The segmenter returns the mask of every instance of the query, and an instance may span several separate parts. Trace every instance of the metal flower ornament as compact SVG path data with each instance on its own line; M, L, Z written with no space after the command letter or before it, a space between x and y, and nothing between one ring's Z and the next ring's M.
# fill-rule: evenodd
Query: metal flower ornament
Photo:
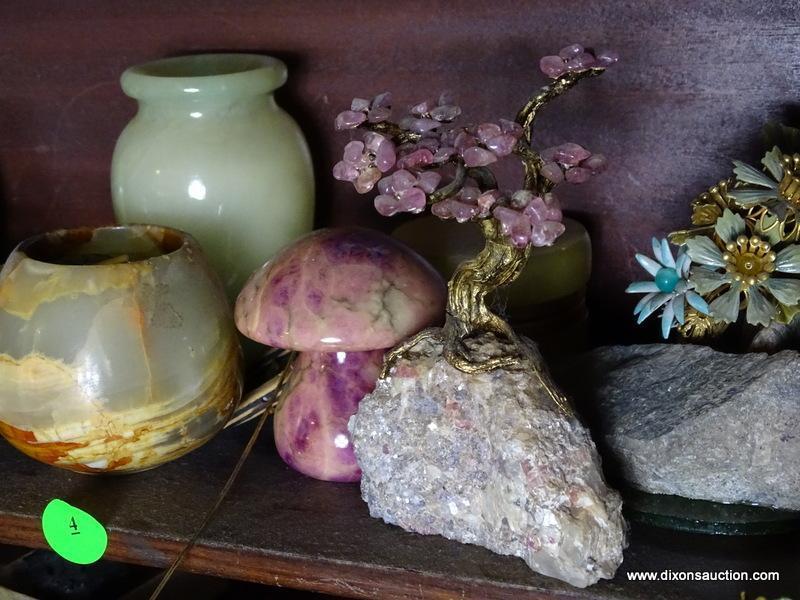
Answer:
M677 258L674 258L666 239L659 240L652 238L654 260L642 254L636 254L636 260L654 279L650 281L633 282L626 290L630 293L646 293L635 307L634 314L638 316L638 323L641 323L658 309L664 307L661 319L662 336L666 339L673 325L684 325L686 304L705 315L709 314L708 304L693 288L693 284L688 279L690 272L691 260L684 249L679 250Z
M717 336L734 323L740 322L761 328L797 327L796 316L800 310L800 226L800 154L785 154L776 144L762 159L762 170L734 160L733 177L720 182L692 201L692 229L672 232L668 239L678 247L678 259L673 262L669 243L665 240L653 244L657 262L637 254L636 259L655 278L654 282L631 283L626 292L646 294L633 310L639 323L662 307L662 335L666 339L674 327L685 337L697 338ZM780 126L785 139L800 140L800 132ZM685 311L683 301L684 297L688 305Z
M345 145L343 158L332 168L335 179L352 183L358 193L365 194L377 187L374 207L382 216L429 211L438 218L480 222L486 246L476 258L461 264L450 281L446 324L443 332L427 330L387 355L387 367L423 336L443 335L445 356L449 363L464 372L480 372L498 368L522 368L524 346L508 324L489 309L486 298L492 291L513 281L521 273L532 247L550 246L564 231L560 206L553 189L561 183L581 184L604 170L606 159L572 142L537 151L533 143L533 127L541 108L583 80L600 75L619 59L612 51L595 52L574 43L539 61L542 72L552 80L528 100L513 120L501 119L470 125L456 123L462 111L449 94L415 104L396 120L392 120L392 98L387 92L372 98L358 98L334 120L336 128L361 134ZM507 157L521 161L525 173L523 185L517 190L501 190L490 166ZM495 335L506 350L496 356L475 356L470 350L469 339L478 334Z

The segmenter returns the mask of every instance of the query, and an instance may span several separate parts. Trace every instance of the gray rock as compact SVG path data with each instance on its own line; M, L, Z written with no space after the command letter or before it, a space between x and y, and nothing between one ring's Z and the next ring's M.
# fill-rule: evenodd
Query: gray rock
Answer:
M374 392L362 400L350 424L355 453L363 472L360 489L372 516L416 533L441 535L461 542L481 545L499 553L521 557L534 570L584 588L602 578L611 578L621 562L626 530L619 495L605 485L596 449L586 430L570 412L561 411L534 373L499 370L470 376L453 368L441 357L441 345L424 341L414 349L419 354L412 359L399 361L388 378L379 381ZM488 341L479 342L489 354L495 354Z
M603 347L591 352L569 368L569 376L561 379L582 406L591 407L599 442L606 456L627 482L644 491L731 503L748 503L800 510L800 354L788 350L771 355L759 353L733 355L718 352L704 346L665 344Z

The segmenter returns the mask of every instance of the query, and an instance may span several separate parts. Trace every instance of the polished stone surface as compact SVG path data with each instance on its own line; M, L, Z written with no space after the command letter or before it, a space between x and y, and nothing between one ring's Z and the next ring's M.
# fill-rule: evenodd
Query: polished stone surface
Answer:
M377 231L347 228L318 230L291 244L252 276L238 298L236 305L236 321L241 332L249 338L271 346L304 351L344 351L385 349L444 317L446 290L443 280L431 266L405 245Z
M39 236L21 245L10 257L0 275L0 432L11 444L37 460L83 473L141 471L177 458L206 441L223 427L241 395L240 348L223 290L194 240L176 231L153 226L67 230Z
M534 372L497 370L473 376L456 370L441 357L441 345L425 341L415 347L415 358L400 360L391 371L361 403L350 424L356 456L363 471L361 490L373 516L419 534L439 534L451 539L483 546L496 552L521 557L535 571L583 587L614 576L627 541L619 494L605 484L597 453L586 429L571 415L559 409ZM483 337L471 341L482 351L495 354L492 342Z
M382 366L384 350L364 352L302 352L295 360L274 418L275 443L279 454L288 465L302 473L320 480L346 482L357 482L362 475L355 458L347 425L363 397L373 390Z
M277 58L247 53L195 54L175 56L129 67L121 76L121 89L138 103L138 112L122 130L122 122L112 136L119 136L111 162L111 191L115 218L118 223L157 223L189 232L199 241L233 302L250 274L285 245L313 228L315 190L311 154L298 124L280 107L273 94L287 79L287 66ZM116 75L130 58L126 55L108 75ZM104 178L108 177L108 155L103 160Z

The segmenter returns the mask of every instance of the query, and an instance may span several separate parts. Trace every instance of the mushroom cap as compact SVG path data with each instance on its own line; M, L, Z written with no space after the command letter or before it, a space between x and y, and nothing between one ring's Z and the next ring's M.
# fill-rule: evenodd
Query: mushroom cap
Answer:
M390 348L407 337L443 319L446 301L446 284L434 268L406 245L378 231L358 228L318 229L286 247L251 276L237 299L235 313L237 327L246 337L270 346L301 351L360 351Z

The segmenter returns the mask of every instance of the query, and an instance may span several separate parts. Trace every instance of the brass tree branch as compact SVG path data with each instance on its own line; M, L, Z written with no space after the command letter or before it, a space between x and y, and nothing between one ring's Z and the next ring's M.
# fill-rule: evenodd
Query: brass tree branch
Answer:
M419 141L422 137L420 134L407 130L401 128L398 124L388 121L374 123L366 122L359 126L367 130L379 133L397 141L398 144L402 144Z
M487 167L473 167L468 169L467 175L476 181L479 187L483 191L493 189L497 189L498 185L497 181L493 173Z
M580 81L584 79L601 75L606 70L603 68L590 68L585 70L569 72L555 79L550 83L542 88L539 93L532 97L528 101L518 113L515 120L523 127L523 135L526 142L530 145L532 138L532 129L539 110L548 103L570 89Z
M606 70L599 68L591 68L586 70L567 73L557 78L547 85L540 89L539 93L529 99L525 106L518 112L515 121L523 127L523 138L513 152L521 158L525 171L525 177L524 188L542 194L550 191L554 185L539 175L544 162L538 153L531 146L534 122L541 108L554 99L567 91L583 79L600 75Z
M428 196L428 204L434 204L456 194L464 185L467 175L467 170L464 165L462 160L458 160L456 167L456 172L452 181L446 185L436 190Z

